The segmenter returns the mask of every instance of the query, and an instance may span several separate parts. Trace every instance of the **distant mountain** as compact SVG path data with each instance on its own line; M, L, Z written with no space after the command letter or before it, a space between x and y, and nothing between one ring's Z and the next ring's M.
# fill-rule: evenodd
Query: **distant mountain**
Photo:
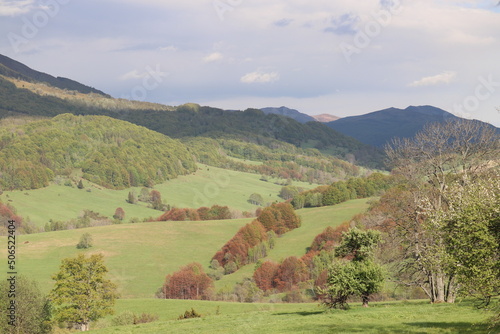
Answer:
M276 114L289 117L301 123L306 123L312 121L316 121L316 119L306 114L299 112L298 110L292 109L283 106L278 108L271 107L263 108L259 109L261 110L266 114Z
M394 137L407 138L412 137L424 127L426 123L440 122L451 119L459 119L455 115L438 108L431 106L410 106L405 109L391 108L373 112L364 115L347 117L331 122L327 123L328 126L346 135L353 137L366 144L375 146L382 147Z
M45 83L57 88L75 91L85 94L93 93L105 96L110 96L103 92L70 79L62 77L55 77L45 73L34 70L23 64L10 58L0 54L0 75L2 75L30 82L36 82Z
M319 122L326 123L338 120L340 117L329 114L321 114L319 115L312 115L312 116L315 120Z

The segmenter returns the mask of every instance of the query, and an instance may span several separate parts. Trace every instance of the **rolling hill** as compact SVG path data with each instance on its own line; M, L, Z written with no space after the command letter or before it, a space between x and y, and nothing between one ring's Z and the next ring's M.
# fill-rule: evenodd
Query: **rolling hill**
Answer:
M328 154L372 168L383 168L382 155L377 149L342 134L318 122L301 123L288 117L274 114L267 114L257 109L248 109L244 111L230 111L193 104L189 104L173 107L149 103L139 103L118 99L114 99L102 94L84 89L80 86L73 88L67 85L62 85L56 81L28 68L16 61L4 61L0 75L0 117L27 115L32 116L53 117L59 114L68 113L79 115L103 115L127 121L161 133L173 138L196 137L229 138L247 142L272 145L269 143L276 140L292 144L298 147L315 148Z
M162 284L166 275L177 270L182 266L192 262L199 262L207 269L214 254L235 234L238 229L253 219L249 218L232 220L185 222L159 222L113 225L18 236L18 243L19 271L31 277L36 277L44 291L49 290L53 284L50 278L51 274L55 273L62 259L73 256L82 251L75 248L82 233L90 233L94 240L94 246L82 252L89 253L103 253L113 281L117 282L124 298L151 298ZM278 238L275 249L270 252L270 258L277 259L287 255L303 255L315 236L329 225L335 226L366 209L366 199L352 201L335 206L313 209L304 209L299 212L304 221L303 226L297 229L289 236ZM234 278L240 277L238 273L229 275L218 286L234 284ZM6 257L6 248L0 250L0 255ZM255 265L249 265L250 270Z
M41 120L19 125L4 119L0 128L0 172L0 185L3 190L22 189L35 189L46 186L58 175L68 176L74 168L82 169L84 178L107 188L127 188L131 186L149 186L177 176L194 172L196 168L193 157L181 142L142 127L104 116L77 116L70 114L61 114L49 120Z

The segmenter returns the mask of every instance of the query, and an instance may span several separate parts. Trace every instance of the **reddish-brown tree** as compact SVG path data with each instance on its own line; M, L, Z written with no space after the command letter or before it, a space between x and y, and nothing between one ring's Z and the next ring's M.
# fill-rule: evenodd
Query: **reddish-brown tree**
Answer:
M3 223L3 225L6 229L8 226L8 221L10 220L14 220L18 229L21 226L22 222L22 218L14 213L14 210L10 207L0 202L0 218Z
M163 206L163 205L160 192L156 190L152 190L150 193L150 196L153 209L157 210L161 210Z
M192 263L171 274L166 276L166 280L163 289L164 294L166 299L207 299L209 291L213 286L212 280L203 270L201 264L197 263Z
M345 222L335 228L331 227L332 226L327 227L324 231L316 236L310 248L310 251L317 252L323 250L329 251L333 250L335 246L339 244L341 240L343 232L347 232L349 229L349 223Z
M125 210L124 212L123 208L120 207L116 209L114 214L113 217L114 219L123 220L125 217Z
M276 287L281 291L291 290L293 286L308 279L307 269L303 261L294 256L285 259L279 266L275 280Z
M278 270L280 266L279 264L274 262L266 261L259 266L255 271L253 275L254 280L257 285L261 290L266 291L275 288L275 281Z

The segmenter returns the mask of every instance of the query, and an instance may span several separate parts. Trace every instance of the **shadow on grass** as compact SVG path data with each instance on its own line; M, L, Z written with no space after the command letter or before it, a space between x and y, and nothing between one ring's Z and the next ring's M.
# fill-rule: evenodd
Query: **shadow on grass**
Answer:
M447 330L451 330L457 333L489 333L488 326L489 325L480 323L471 325L471 323L465 322L413 322L409 323L404 323L404 325L416 327L421 328L434 329Z
M299 312L289 312L273 313L273 315L283 316L294 315L307 316L320 314L324 314L326 312L322 311L301 311Z

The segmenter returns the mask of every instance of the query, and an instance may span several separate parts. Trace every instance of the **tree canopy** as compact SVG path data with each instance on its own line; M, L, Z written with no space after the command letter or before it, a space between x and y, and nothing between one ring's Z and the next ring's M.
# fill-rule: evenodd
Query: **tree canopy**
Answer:
M55 281L55 285L50 294L51 299L55 305L59 306L55 311L56 319L77 325L83 331L89 330L91 322L110 314L113 314L113 307L115 300L118 296L116 289L116 285L104 277L108 271L104 263L102 254L95 254L88 257L80 253L77 257L64 259L60 267L60 271L51 277Z

